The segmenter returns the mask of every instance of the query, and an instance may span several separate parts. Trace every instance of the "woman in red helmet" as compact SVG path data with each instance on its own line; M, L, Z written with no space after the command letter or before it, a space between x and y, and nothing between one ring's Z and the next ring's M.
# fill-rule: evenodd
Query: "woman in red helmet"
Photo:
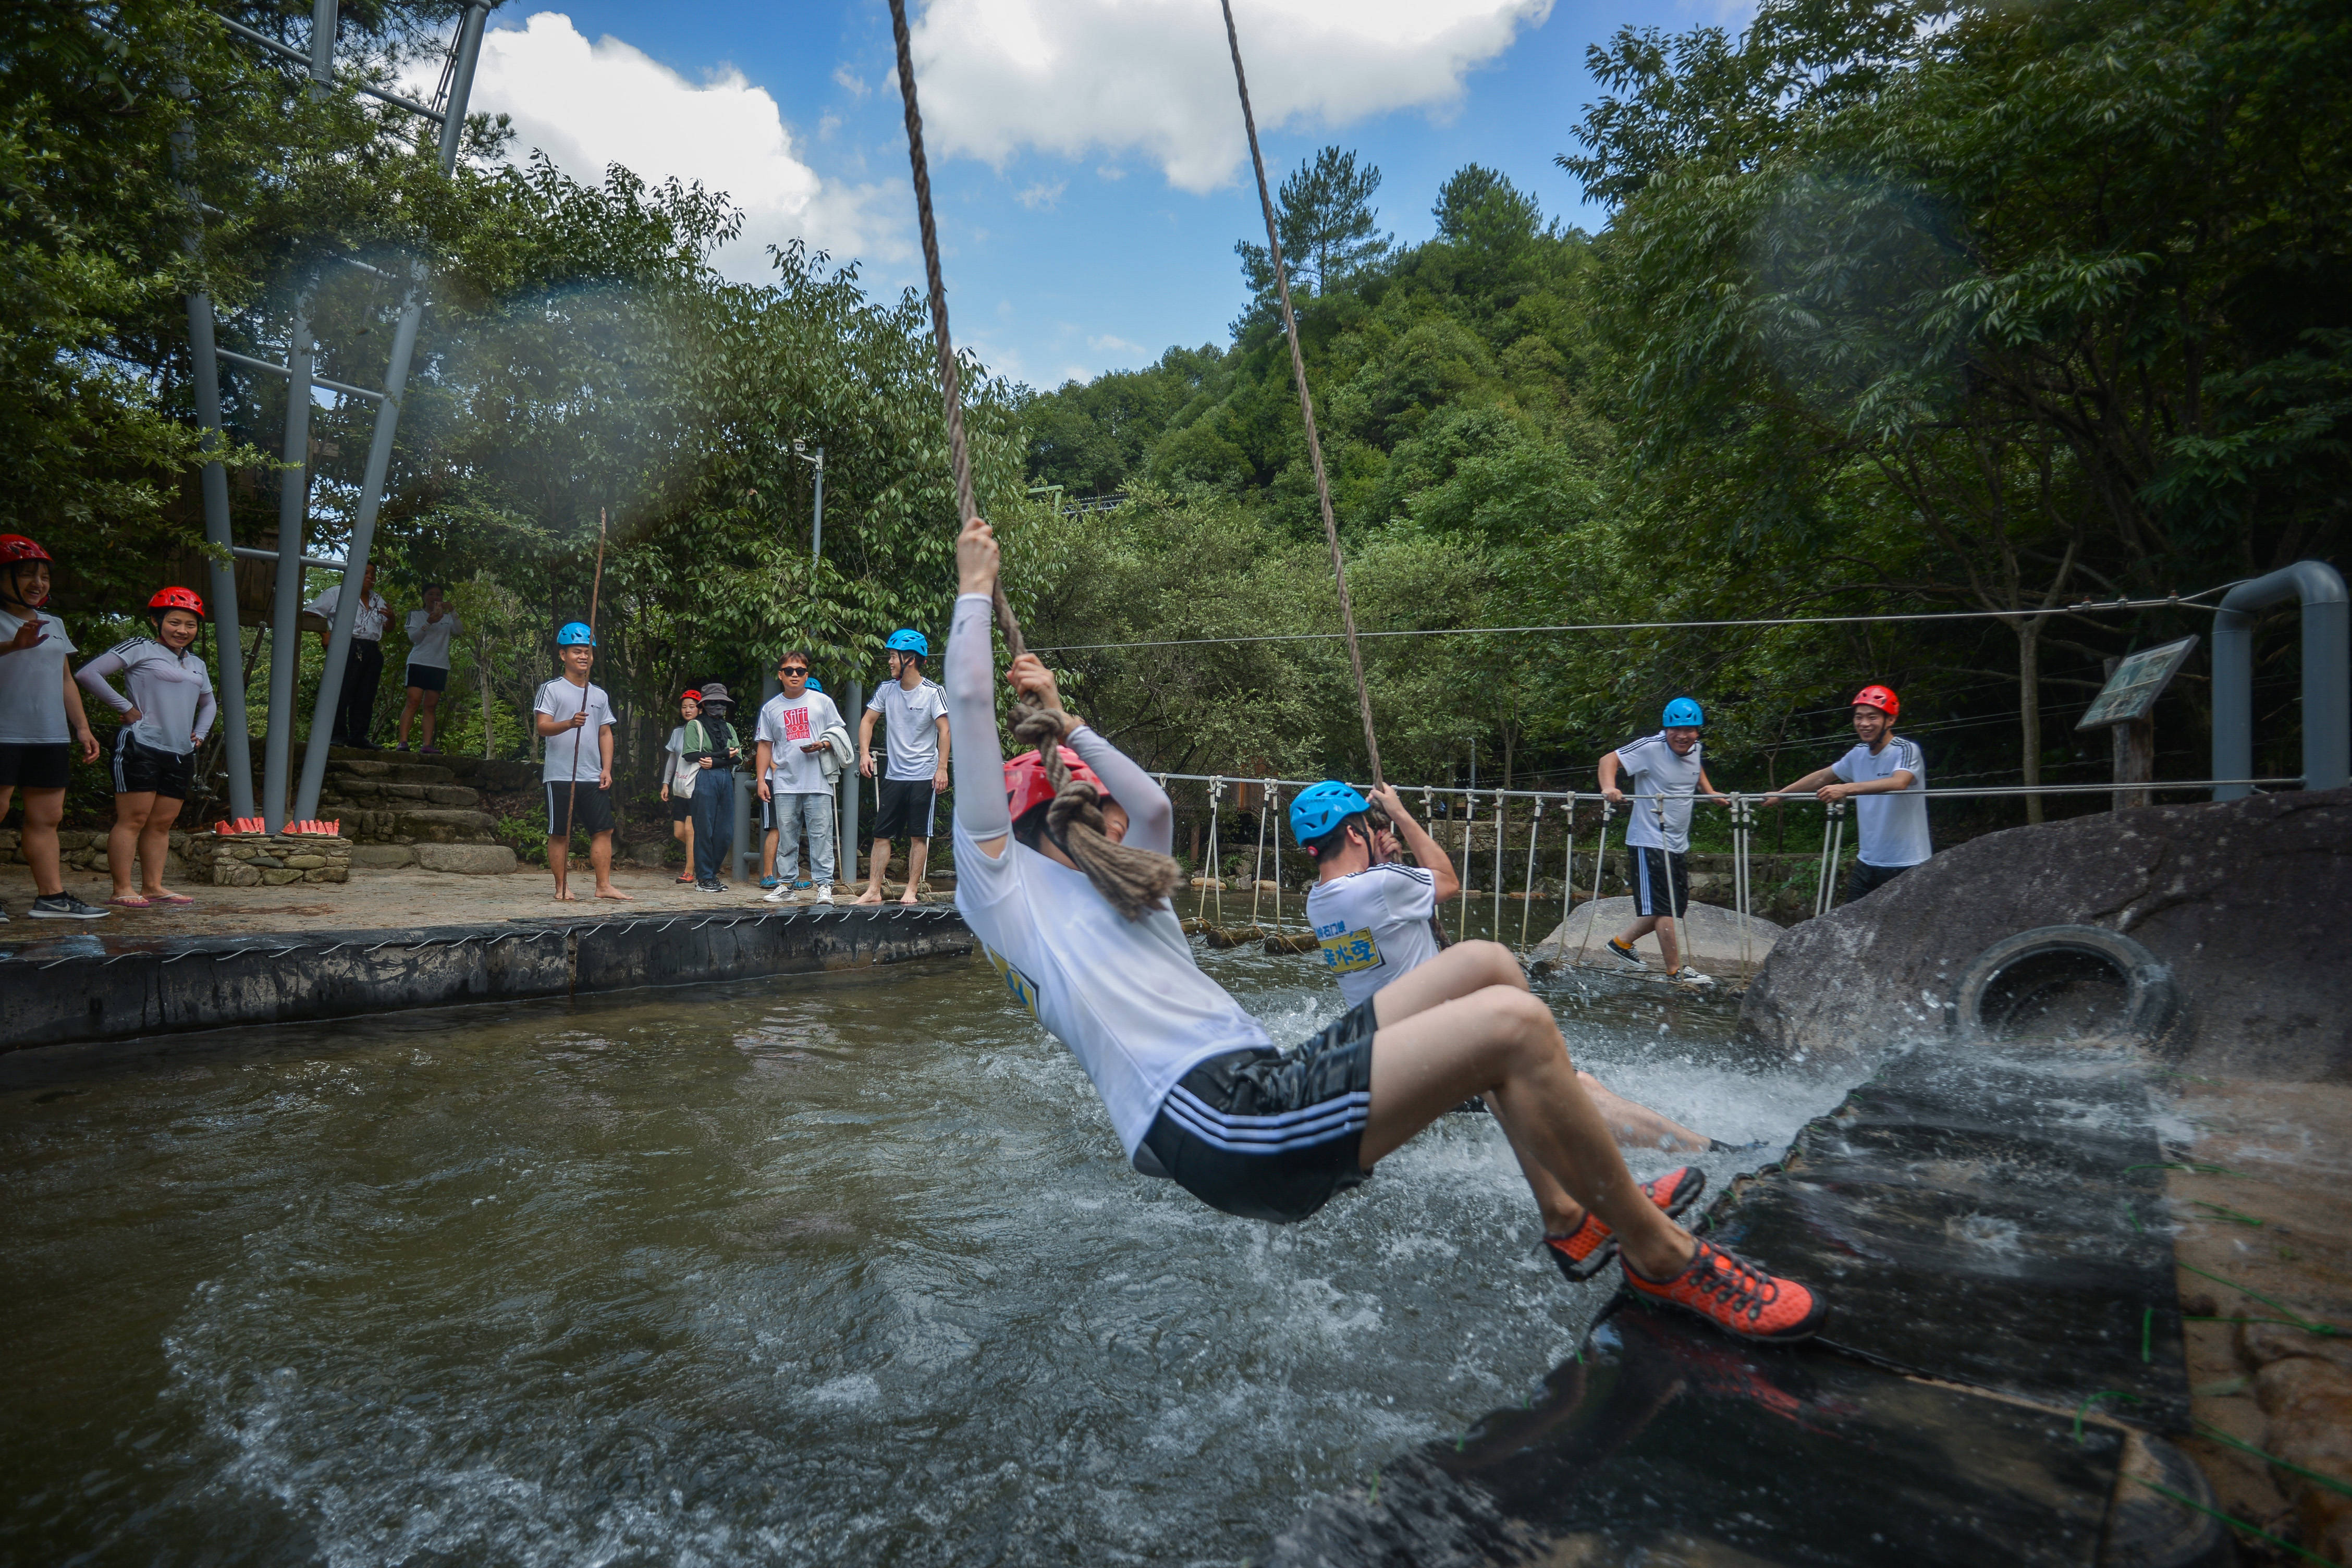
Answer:
M994 713L990 616L999 550L985 521L971 519L957 542L960 584L944 670L955 779L956 905L1015 998L1069 1049L1095 1085L1130 1164L1228 1214L1284 1223L1305 1219L1338 1193L1362 1184L1377 1161L1474 1094L1483 1094L1521 1162L1556 1181L1595 1271L1613 1251L1640 1299L1688 1310L1740 1337L1780 1342L1810 1337L1826 1310L1817 1295L1689 1234L1664 1208L1668 1197L1637 1184L1576 1073L1549 1006L1531 995L1513 955L1495 942L1462 942L1385 986L1312 1041L1278 1052L1262 1026L1198 967L1167 899L1177 881L1169 798L1134 762L1062 708L1054 677L1034 655L1016 659L1007 678L1030 701L1015 714L1015 735L1038 749L1006 764Z
M1835 763L1763 797L1760 804L1778 806L1786 797L1812 792L1824 804L1855 799L1858 852L1846 895L1848 902L1858 900L1933 855L1927 808L1925 757L1916 742L1893 733L1900 705L1896 692L1885 685L1872 684L1857 693L1853 704L1853 723L1859 742Z
M58 837L73 748L79 744L84 763L95 762L100 752L66 662L74 647L61 621L44 609L50 594L51 558L37 543L22 535L0 534L0 818L4 818L14 795L21 788L25 805L21 850L34 875L37 895L29 913L35 918L89 920L109 913L64 891Z
M117 736L112 763L116 794L116 821L109 838L109 862L113 886L110 905L132 910L192 904L194 900L163 889L163 877L171 828L192 788L195 751L212 724L217 706L207 666L191 649L205 614L203 600L187 588L173 586L160 590L147 604L153 637L128 638L81 668L76 678L82 688L117 710L125 721ZM144 872L142 891L133 891L133 855ZM108 678L125 674L129 697L118 693Z

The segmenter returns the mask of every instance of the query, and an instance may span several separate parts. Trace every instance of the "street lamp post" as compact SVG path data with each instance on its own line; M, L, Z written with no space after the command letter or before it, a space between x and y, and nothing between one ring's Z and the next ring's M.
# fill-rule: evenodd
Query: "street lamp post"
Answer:
M820 444L810 456L803 440L795 439L791 446L793 456L812 465L814 471L814 503L812 552L813 563L821 560L824 465L824 449Z

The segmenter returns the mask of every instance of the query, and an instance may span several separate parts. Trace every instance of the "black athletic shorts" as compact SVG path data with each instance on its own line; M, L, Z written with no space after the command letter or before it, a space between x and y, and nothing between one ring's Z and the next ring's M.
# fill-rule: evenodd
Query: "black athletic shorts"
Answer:
M692 796L679 795L673 791L667 802L669 820L674 822L688 820L692 815Z
M928 838L933 836L935 792L931 780L904 781L885 778L879 782L880 805L867 837L872 839Z
M0 787L16 787L32 790L65 788L68 782L72 752L70 743L0 743Z
M615 825L607 792L593 781L583 780L576 784L576 806L579 825L593 836L611 831ZM566 837L571 826L566 814L574 798L575 786L569 782L550 782L545 784L548 800L549 838Z
M448 673L446 667L434 667L412 662L407 666L405 682L408 688L425 691L441 692L446 690Z
M160 798L185 801L193 785L194 754L168 752L138 741L127 726L118 731L112 762L115 794L152 793Z
M1684 855L1659 848L1639 846L1632 847L1632 879L1635 912L1639 916L1674 916L1689 909L1688 868Z
M1286 1053L1257 1047L1212 1058L1192 1068L1171 1092L1144 1141L1161 1167L1192 1194L1216 1209L1242 1217L1289 1224L1310 1216L1335 1194L1368 1179L1358 1159L1369 1107L1373 1037L1377 1028L1372 998L1365 1000L1314 1038Z
M1852 870L1847 895L1847 902L1856 900L1891 881L1911 868L1907 867L1888 868L1871 865L1857 860Z

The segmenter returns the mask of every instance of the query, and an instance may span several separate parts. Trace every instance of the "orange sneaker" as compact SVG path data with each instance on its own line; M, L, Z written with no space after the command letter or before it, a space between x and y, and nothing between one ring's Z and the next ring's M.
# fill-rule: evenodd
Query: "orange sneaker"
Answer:
M1593 1277L1616 1255L1617 1242L1613 1230L1589 1208L1578 1229L1564 1237L1545 1237L1545 1244L1557 1266L1570 1282L1581 1282ZM1642 1185L1642 1192L1670 1216L1678 1216L1694 1203L1706 1187L1706 1173L1694 1167L1681 1167Z
M1661 1282L1646 1279L1628 1264L1623 1270L1627 1283L1638 1296L1690 1311L1738 1338L1768 1342L1791 1342L1810 1338L1825 1320L1828 1305L1811 1289L1792 1280L1780 1279L1726 1250L1699 1238L1692 1263L1671 1280Z

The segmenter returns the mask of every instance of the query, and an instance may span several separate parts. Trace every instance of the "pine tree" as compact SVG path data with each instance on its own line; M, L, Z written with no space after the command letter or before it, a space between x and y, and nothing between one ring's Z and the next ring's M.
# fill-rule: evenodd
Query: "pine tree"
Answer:
M1378 214L1370 201L1382 180L1379 168L1367 163L1360 171L1355 153L1328 145L1284 180L1279 189L1277 226L1294 300L1325 295L1387 255L1393 237L1378 232ZM1250 319L1273 309L1275 280L1267 247L1242 239L1234 247L1255 296Z

